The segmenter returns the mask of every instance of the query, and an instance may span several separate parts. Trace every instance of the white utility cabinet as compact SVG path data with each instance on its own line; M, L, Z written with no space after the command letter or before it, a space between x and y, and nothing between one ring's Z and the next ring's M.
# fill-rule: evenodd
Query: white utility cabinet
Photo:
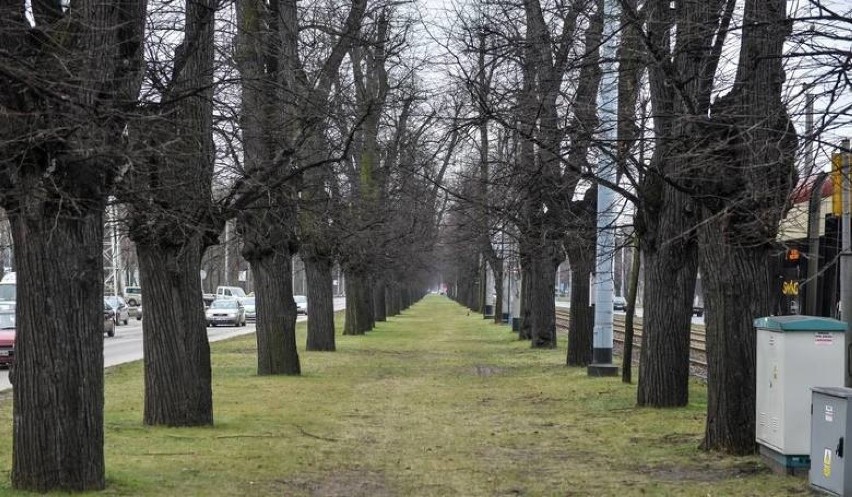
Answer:
M757 335L756 353L756 437L762 457L778 472L793 473L807 471L810 464L810 430L811 388L818 386L822 387L843 386L844 380L844 341L845 323L834 319L810 316L792 315L760 318L754 321Z

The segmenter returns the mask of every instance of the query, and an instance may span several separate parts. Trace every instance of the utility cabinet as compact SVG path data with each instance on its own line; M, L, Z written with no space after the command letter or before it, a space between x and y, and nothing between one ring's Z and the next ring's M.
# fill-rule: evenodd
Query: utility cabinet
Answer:
M839 496L852 495L852 454L848 454L849 433L852 426L852 389L843 387L814 387L812 393L811 439L809 482L815 489Z
M762 458L775 472L791 474L807 472L810 461L810 420L811 388L818 386L844 386L843 359L845 323L831 318L796 315L759 318L754 321L757 335L756 380L756 438Z

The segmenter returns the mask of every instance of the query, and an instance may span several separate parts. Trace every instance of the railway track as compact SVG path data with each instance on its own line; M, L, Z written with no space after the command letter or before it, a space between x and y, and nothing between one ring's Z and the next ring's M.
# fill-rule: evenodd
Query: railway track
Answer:
M704 325L693 324L691 329L690 346L690 371L692 375L705 380L707 376L706 349L706 334ZM624 344L625 315L614 314L613 332L614 352L620 354ZM634 317L634 344L633 365L638 364L642 338L642 317ZM569 310L556 308L556 322L557 332L567 334L569 319Z

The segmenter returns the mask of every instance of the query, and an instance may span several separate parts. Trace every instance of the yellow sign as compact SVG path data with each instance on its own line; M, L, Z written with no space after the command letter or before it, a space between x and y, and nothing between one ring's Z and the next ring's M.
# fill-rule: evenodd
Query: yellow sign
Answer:
M798 281L792 280L790 281L784 281L782 284L782 294L789 296L795 296L799 294L799 285Z
M831 466L832 452L830 448L826 448L824 452L823 467L823 474L826 478L830 477L831 473Z
M842 154L836 153L832 155L832 166L831 179L833 188L832 191L832 213L838 216L842 214L842 182L841 180Z

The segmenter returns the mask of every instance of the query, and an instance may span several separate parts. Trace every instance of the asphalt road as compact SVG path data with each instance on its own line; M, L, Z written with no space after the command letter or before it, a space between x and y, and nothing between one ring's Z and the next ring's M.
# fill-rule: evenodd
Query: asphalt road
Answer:
M107 367L143 359L142 328L142 322L132 318L127 325L119 325L116 329L115 337L104 337L104 357L105 367ZM214 327L208 328L208 338L210 342L222 340L237 336L256 332L254 323L247 323L246 327ZM0 392L11 388L8 378L8 370L3 368L0 372ZM345 298L334 298L335 311L345 308ZM307 316L298 316L297 322L305 321Z

